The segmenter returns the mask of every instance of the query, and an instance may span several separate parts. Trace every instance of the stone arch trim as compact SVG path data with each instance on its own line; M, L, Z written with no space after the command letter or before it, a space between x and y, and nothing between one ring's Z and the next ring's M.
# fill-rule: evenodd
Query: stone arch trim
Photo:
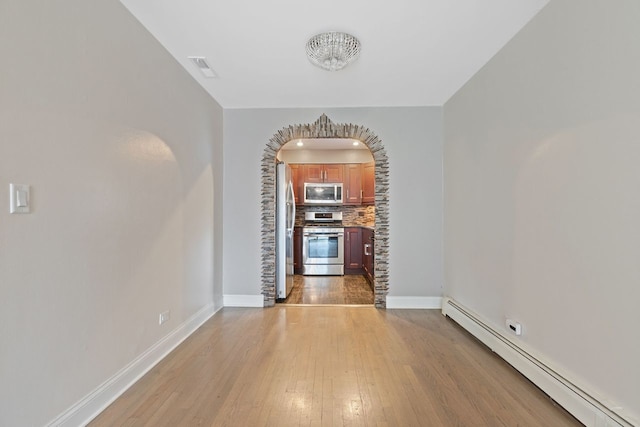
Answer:
M350 138L359 140L369 148L373 156L375 163L375 271L374 285L375 307L385 308L389 285L389 165L387 154L381 140L369 129L359 125L349 124L334 124L324 113L315 123L292 125L277 132L269 141L264 150L261 163L261 232L262 256L261 291L264 298L264 307L275 306L275 207L276 155L282 146L293 139L308 138Z

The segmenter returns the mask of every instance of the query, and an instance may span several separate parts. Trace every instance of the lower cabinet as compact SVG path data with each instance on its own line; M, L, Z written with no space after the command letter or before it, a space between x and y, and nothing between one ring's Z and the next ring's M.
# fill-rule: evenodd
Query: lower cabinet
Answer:
M344 266L345 274L363 274L362 265L362 227L345 227L344 232Z
M373 289L375 275L374 244L374 232L372 229L363 227L345 227L344 232L344 246L345 274L363 274L366 278Z
M303 238L302 227L294 227L293 242L293 247L294 269L294 274L302 274L303 268L303 257L302 248L303 244L302 239Z
M375 264L374 257L374 231L370 229L366 228L362 228L362 256L363 268L364 274L367 279L373 288L375 274L374 265Z

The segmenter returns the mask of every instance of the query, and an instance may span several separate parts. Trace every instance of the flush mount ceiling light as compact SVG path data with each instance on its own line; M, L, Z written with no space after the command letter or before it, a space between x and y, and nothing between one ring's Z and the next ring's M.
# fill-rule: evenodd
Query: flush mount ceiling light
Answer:
M358 57L361 49L359 40L350 34L339 32L326 32L314 36L310 38L306 45L306 52L308 57L311 62L319 67L329 71L336 71L342 69Z

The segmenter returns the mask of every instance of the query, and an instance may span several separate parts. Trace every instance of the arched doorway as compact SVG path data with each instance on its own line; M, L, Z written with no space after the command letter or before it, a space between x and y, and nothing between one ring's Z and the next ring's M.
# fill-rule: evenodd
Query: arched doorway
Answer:
M277 132L269 141L264 149L261 165L262 184L261 189L261 232L262 258L261 291L264 297L264 307L275 306L275 206L276 155L282 146L293 139L308 138L349 138L358 139L368 147L373 156L375 163L375 273L374 285L375 307L385 308L389 284L389 165L387 155L381 140L369 129L359 125L349 124L334 124L324 113L315 123L292 125Z

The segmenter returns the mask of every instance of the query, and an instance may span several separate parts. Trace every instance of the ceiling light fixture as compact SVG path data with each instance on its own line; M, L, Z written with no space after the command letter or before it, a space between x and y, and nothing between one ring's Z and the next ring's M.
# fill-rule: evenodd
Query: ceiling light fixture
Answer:
M358 146L359 144L359 142L357 141L353 141L352 145L354 146Z
M306 52L309 59L314 65L329 71L336 71L342 69L358 57L361 49L359 40L350 34L339 32L328 32L318 34L310 38L306 45Z
M301 140L296 143L296 144L298 147L302 147L304 145L302 141Z

